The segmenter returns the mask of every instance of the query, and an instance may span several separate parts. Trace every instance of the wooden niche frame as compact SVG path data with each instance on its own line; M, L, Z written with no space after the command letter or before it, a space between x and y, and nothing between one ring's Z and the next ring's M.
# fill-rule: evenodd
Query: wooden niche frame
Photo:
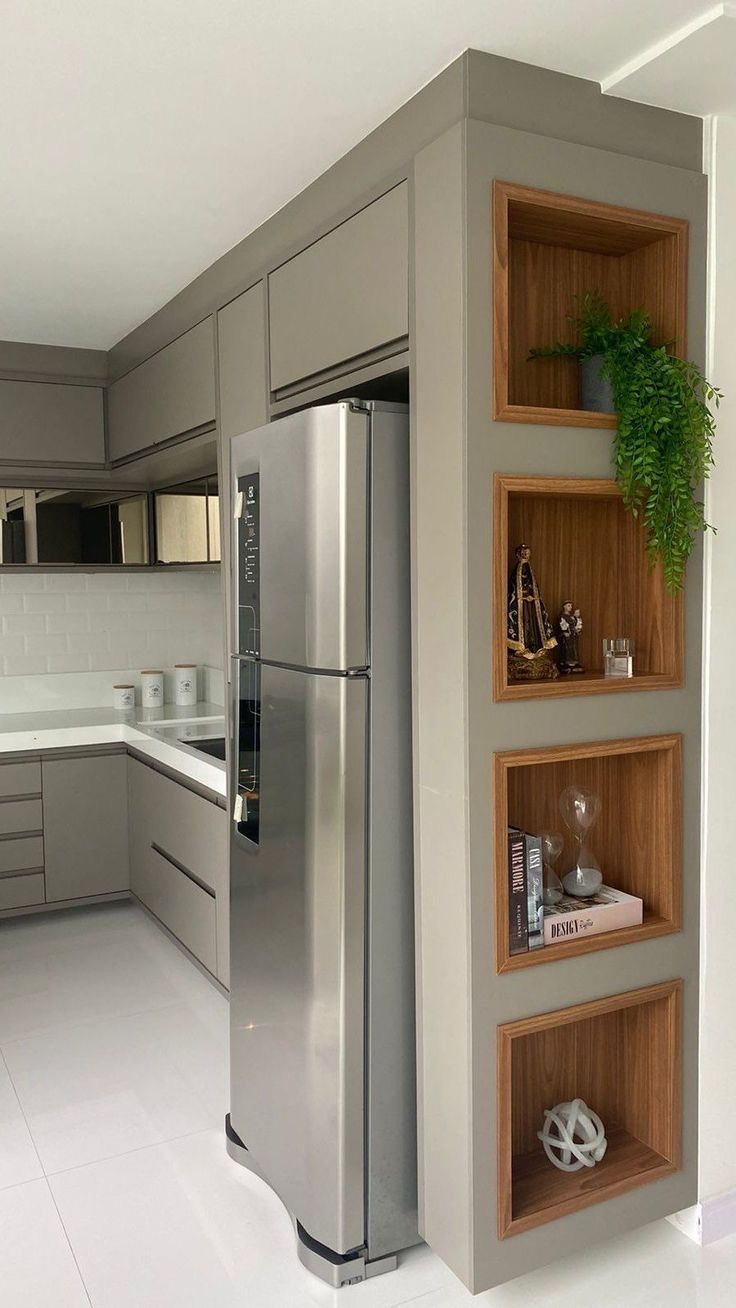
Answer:
M649 566L644 524L626 511L616 481L578 478L519 477L495 474L493 496L493 697L495 701L675 688L683 684L684 642L684 596L667 594L660 564ZM579 649L586 673L562 675L555 680L509 683L507 659L507 590L516 546L523 541L532 548L532 566L553 625L564 601L571 598L581 610L584 625ZM636 641L633 678L606 678L603 674L602 639L623 635Z
M616 318L642 306L650 313L656 340L669 344L684 358L686 343L688 220L607 204L496 180L492 190L493 230L493 418L502 421L602 428L615 428L615 414L585 411L579 408L579 371L576 359L556 358L527 362L529 349L572 339L568 315L576 315L578 299L584 292L600 291Z
M505 973L678 932L682 924L682 737L678 734L664 735L500 752L494 755L494 789L493 798L496 973ZM564 787L574 784L586 786L602 796L601 817L595 833L595 844L604 874L604 881L644 900L643 922L639 925L559 942L518 954L509 954L508 848L507 831L510 825L535 832L560 828L558 801Z
M498 1026L497 1032L498 1152L498 1237L504 1239L673 1174L681 1168L682 981L677 979ZM550 1164L535 1133L542 1127L545 1109L579 1096L602 1118L608 1142L605 1158L593 1168L565 1174Z

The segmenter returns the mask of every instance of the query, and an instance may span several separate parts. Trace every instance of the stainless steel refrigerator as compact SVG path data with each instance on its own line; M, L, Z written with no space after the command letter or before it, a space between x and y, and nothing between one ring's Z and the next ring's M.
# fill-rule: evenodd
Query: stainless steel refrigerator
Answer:
M293 1215L301 1261L335 1286L395 1267L395 1253L417 1241L410 635L409 450L407 407L395 404L343 401L299 412L233 439L230 447L233 491L232 604L235 656L231 672L231 1111L226 1124L229 1153L267 1180Z

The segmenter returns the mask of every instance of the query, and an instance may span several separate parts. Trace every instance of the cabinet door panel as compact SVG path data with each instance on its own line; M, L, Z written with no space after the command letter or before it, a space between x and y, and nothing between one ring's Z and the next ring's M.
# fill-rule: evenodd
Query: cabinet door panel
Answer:
M120 891L129 889L126 757L121 754L46 760L42 763L47 898L49 902Z
M101 387L0 380L0 461L27 463L80 464L103 464L105 459L103 407L103 392Z
M208 318L108 387L108 434L110 458L114 461L215 421L215 368L212 318Z
M273 272L269 280L271 387L274 391L408 335L408 214L407 183L402 183Z

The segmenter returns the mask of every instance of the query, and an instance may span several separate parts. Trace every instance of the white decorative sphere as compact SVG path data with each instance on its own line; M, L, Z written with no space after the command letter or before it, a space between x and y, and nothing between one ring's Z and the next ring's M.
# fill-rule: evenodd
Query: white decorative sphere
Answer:
M574 1172L583 1167L591 1168L604 1157L607 1147L604 1127L600 1117L589 1108L582 1099L577 1098L572 1101L563 1103L545 1111L544 1129L537 1133L549 1160L560 1170Z

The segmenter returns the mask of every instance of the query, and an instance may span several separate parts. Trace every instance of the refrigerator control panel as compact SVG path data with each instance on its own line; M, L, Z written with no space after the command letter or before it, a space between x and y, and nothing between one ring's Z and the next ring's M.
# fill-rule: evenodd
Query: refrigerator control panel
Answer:
M260 653L260 568L259 473L252 473L239 477L237 484L241 509L238 524L238 588L239 608L238 617L240 654L256 656Z

